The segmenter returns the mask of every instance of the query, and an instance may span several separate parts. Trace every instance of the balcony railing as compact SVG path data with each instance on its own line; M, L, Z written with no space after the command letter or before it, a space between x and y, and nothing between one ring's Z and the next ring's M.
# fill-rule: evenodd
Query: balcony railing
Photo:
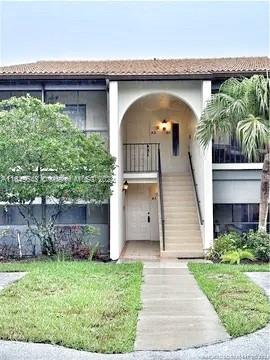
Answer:
M265 153L267 151L263 150L260 151L258 159L255 161L251 161L242 153L240 148L237 146L221 144L213 144L212 147L212 162L215 163L251 163L263 162Z
M126 172L158 172L158 155L159 143L127 143L123 144L124 170Z

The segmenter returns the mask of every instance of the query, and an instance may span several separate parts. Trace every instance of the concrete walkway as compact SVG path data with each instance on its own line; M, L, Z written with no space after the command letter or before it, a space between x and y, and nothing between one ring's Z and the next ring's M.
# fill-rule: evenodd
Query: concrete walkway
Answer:
M15 282L22 278L25 274L24 272L9 272L11 273L4 272L0 272L0 291L4 289L6 287L14 282Z
M124 354L100 354L74 350L46 344L40 344L6 341L0 341L0 359L3 360L237 360L270 360L269 350L270 346L269 340L270 338L270 326L267 327L252 334L244 336L213 345L176 351L142 351Z
M169 261L151 262L144 262L144 281L142 291L142 296L143 308L139 315L139 319L137 327L137 333L135 345L135 350L171 350L207 344L228 339L229 337L213 307L198 286L193 276L189 271L185 262Z
M270 272L247 272L249 273L245 273L248 277L264 290L265 294L270 298Z
M270 359L269 351L270 347L270 325L252 334L244 336L212 345L176 351L141 351L125 354L121 354L109 355L84 352L46 344L39 344L8 341L0 341L0 359L3 360L68 360L200 360L235 359L258 360L256 359L266 360ZM0 273L0 279L7 274L5 273ZM163 272L169 272L174 270L166 270ZM168 269L173 269L169 267L162 267ZM264 284L263 288L267 290ZM1 279L1 283L5 282Z

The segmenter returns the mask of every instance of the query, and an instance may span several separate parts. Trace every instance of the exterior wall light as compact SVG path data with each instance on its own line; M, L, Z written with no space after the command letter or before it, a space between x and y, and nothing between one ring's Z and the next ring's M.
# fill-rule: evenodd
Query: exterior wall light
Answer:
M161 124L160 127L160 131L161 129L163 133L169 134L170 133L169 129L170 131L170 123L165 119L164 119Z
M151 134L157 134L157 132L161 132L166 134L170 134L170 130L171 126L170 127L170 122L165 119L157 125L155 127L151 132Z
M128 190L129 183L128 185L127 179L123 184L123 191L127 192L126 191Z

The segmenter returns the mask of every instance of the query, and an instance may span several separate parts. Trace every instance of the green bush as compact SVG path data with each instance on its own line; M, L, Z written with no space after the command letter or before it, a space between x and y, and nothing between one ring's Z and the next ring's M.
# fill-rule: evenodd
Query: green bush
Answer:
M238 250L231 251L224 254L221 258L222 259L221 262L225 262L225 263L229 262L231 264L240 264L242 260L249 260L253 261L256 259L254 255L251 250L245 249L236 249Z
M235 232L231 232L229 233L221 234L218 238L214 240L214 244L213 245L209 250L207 257L209 259L215 261L220 261L221 257L226 253L242 247L242 242L241 235Z
M250 230L248 233L243 234L243 247L246 248L251 249L258 260L265 261L269 261L270 257L270 234L263 232Z

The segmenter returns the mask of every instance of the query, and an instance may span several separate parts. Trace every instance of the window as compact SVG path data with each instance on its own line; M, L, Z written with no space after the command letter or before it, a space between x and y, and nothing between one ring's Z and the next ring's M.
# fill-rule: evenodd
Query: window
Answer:
M179 156L179 124L177 123L173 123L172 126L172 148L173 156Z
M254 204L214 204L214 229L215 237L222 233L230 231L244 232L248 231L252 229L256 231L258 227L259 213L259 204ZM267 228L269 232L270 227L269 214L268 212Z
M56 224L68 225L69 224L76 224L80 225L87 224L108 224L108 204L92 205L94 204L75 204L71 206L69 205L64 205L62 211L56 220ZM0 226L13 225L27 225L26 221L20 213L18 209L15 205L9 205L7 206L0 206ZM53 215L57 214L58 210L57 206L52 204L46 204L46 213L47 219ZM39 204L32 205L32 210L35 217L39 221L41 221L41 205Z
M27 222L21 214L17 207L17 206L12 205L8 205L6 206L0 206L0 225L27 225ZM41 206L36 204L31 206L34 218L35 217L39 222L41 218ZM25 210L23 212L26 214Z
M70 118L73 122L75 126L82 130L85 130L86 128L86 105L84 104L66 104L64 109L64 113L70 117Z
M233 214L232 218L233 222L248 222L248 204L233 204Z
M109 216L108 206L107 204L97 205L92 205L92 204L87 206L88 223L93 224L108 224L108 214Z
M258 222L259 220L259 205L257 204L249 204L249 214L248 218L249 222Z

